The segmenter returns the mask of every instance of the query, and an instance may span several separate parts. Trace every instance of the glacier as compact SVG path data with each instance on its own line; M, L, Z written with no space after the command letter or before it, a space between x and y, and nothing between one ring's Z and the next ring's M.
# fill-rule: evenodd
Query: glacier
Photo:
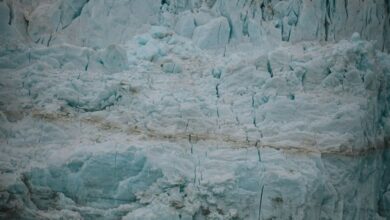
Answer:
M383 220L390 219L390 15L390 2L386 0L93 0L0 0L0 219L125 219L153 220L196 219L252 219L257 220L286 219L368 219Z

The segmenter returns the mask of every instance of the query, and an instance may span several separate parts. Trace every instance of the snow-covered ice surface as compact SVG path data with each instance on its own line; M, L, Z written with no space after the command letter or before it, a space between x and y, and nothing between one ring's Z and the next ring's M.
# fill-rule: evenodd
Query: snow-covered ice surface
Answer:
M142 220L207 219L390 219L390 115L390 40L389 0L283 0L161 0L1 0L0 7L0 219L138 219Z

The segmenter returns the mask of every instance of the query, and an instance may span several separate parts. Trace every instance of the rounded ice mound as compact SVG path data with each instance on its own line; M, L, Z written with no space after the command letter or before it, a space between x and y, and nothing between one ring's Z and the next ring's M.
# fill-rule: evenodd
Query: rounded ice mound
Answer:
M161 170L152 168L148 162L146 157L135 150L130 149L124 152L109 153L92 155L84 154L76 155L71 158L64 164L60 166L55 166L45 169L35 168L23 175L24 181L32 190L31 200L41 209L47 209L56 205L58 191L75 203L82 206L87 206L97 208L111 208L116 207L122 204L130 203L136 200L136 193L145 190L151 186L158 178L162 177ZM42 199L42 197L52 194L52 198Z
M161 26L152 26L150 30L150 33L153 38L158 39L162 39L166 37L170 36L174 33L170 31L167 27Z
M182 67L179 63L173 62L168 62L161 64L162 66L162 70L166 73L181 73L182 71Z
M151 61L157 60L159 57L163 55L163 53L157 42L153 41L149 41L144 45L142 45L136 49L136 56L140 59Z
M82 110L88 112L102 111L103 110L118 103L122 96L123 89L121 87L119 83L112 83L106 79L102 80L102 82L98 83L80 77L80 79L76 79L71 82L67 82L59 85L59 88L52 92L56 95L54 95L58 100L62 101L69 107Z
M118 72L123 71L128 69L128 61L126 51L121 47L117 45L111 45L99 52L99 62L104 66L107 71L112 72Z
M214 19L207 23L196 28L194 32L193 39L196 45L203 49L214 49L223 47L227 44L229 40L230 30L231 30L228 22L226 18L224 17L220 17Z
M191 38L193 34L195 27L195 20L193 15L190 11L186 11L180 14L177 22L175 28L176 33L177 33L185 37Z
M354 32L351 37L351 41L353 42L357 42L357 41L361 40L360 34L358 32Z

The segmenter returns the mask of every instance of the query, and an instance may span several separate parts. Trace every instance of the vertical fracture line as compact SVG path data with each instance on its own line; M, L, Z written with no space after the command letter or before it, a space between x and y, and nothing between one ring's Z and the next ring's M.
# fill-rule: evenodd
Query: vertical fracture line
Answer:
M77 110L79 125L79 143L81 143L81 123L80 108L80 93L78 93L77 102Z
M115 176L115 180L118 181L117 172L117 156L118 152L116 150L115 155L115 162L114 160L115 174L114 172Z
M260 220L261 219L261 215L262 201L264 188L264 184L261 189L261 191L259 205L258 220Z

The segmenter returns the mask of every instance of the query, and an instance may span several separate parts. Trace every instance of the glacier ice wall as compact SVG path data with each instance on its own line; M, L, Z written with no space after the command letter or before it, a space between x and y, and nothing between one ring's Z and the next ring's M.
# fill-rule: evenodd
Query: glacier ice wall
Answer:
M228 20L228 41L237 41L248 40L260 45L264 45L274 41L278 42L282 41L293 42L315 40L336 42L342 39L348 38L355 32L359 32L363 39L376 41L376 48L389 51L389 33L390 22L389 18L390 4L387 0L368 1L362 0L342 0L338 1L330 0L236 0L232 1L216 0L168 0L164 1L156 0L142 0L133 1L123 0L111 1L97 0L92 2L86 0L78 1L52 0L42 1L18 1L2 1L3 31L5 38L9 34L25 40L46 45L67 43L95 48L100 48L115 43L124 43L130 37L145 30L147 24L163 24L177 29L180 34L191 38L195 28L205 29L204 25L215 18L224 17Z
M303 219L390 219L390 156L389 147L390 124L389 109L390 105L389 0L286 0L282 1L266 0L93 0L0 0L0 7L0 179L0 218L11 219Z

